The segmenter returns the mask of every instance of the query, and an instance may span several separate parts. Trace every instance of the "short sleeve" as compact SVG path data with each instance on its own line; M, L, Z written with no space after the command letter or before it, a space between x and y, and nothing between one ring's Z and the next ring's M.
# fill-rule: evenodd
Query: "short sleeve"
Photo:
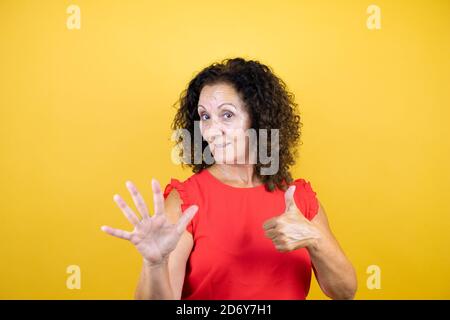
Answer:
M302 212L307 219L311 220L317 215L319 208L319 204L316 192L312 188L310 182L303 179L296 179L293 184L297 187L294 194L294 198L298 207Z
M172 178L169 184L167 184L163 193L164 199L168 198L167 197L173 189L176 189L178 192L182 201L181 208L182 213L189 207L193 204L190 199L188 191L186 189L185 185L178 180ZM193 234L193 221L191 220L187 226L186 230L192 234Z

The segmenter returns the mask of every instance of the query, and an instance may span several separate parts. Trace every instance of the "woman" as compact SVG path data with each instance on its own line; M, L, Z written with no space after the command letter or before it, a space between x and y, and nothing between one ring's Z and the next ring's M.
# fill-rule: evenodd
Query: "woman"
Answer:
M357 281L354 269L331 232L325 212L310 184L303 179L292 179L289 169L295 162L296 147L300 138L300 116L295 113L297 105L281 79L274 75L270 68L258 62L236 58L213 64L196 75L180 98L179 107L172 128L176 130L183 129L185 134L176 139L182 145L180 153L187 165L193 169L194 174L183 183L173 178L163 191L156 180L152 180L154 199L154 214L150 216L144 200L134 185L128 181L126 185L142 218L138 218L118 194L113 198L134 227L132 233L103 226L102 230L111 235L132 242L143 257L143 267L135 297L139 299L305 299L309 290L312 268L324 293L332 299L352 299L356 293ZM262 152L268 147L270 155L276 155L275 171ZM196 129L201 133L200 147L191 147ZM260 135L263 130L271 130L276 135ZM252 129L257 135L242 134ZM213 157L208 160L208 152Z

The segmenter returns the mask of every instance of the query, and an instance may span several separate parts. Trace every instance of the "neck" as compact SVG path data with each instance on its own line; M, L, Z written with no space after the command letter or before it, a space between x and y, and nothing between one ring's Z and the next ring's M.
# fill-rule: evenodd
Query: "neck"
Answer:
M248 187L253 187L259 183L255 181L254 172L254 164L219 164L215 163L211 168L220 174L227 181Z

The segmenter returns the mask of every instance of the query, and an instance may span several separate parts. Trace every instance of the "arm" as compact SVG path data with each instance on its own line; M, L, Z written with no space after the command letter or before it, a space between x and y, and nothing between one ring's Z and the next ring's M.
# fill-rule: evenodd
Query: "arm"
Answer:
M144 261L140 277L136 291L135 295L135 299L140 300L173 300L175 297L172 288L170 284L168 267L168 263L166 262L156 266L152 266Z
M323 208L319 201L319 211L315 217L310 221L307 219L297 206L293 197L295 190L295 186L290 186L285 193L286 209L282 215L267 220L263 225L266 236L271 239L277 250L281 252L288 252L302 248L306 248L309 252L316 277L323 292L329 297L333 299L353 299L357 288L357 282L355 270L347 258L330 230L327 218Z
M320 231L320 237L313 241L311 245L307 248L311 258L315 275L322 290L327 296L333 299L353 299L357 289L357 282L356 273L351 263L345 255L339 244L331 232L326 214L322 206L319 201L319 209L318 213L311 221L313 225Z

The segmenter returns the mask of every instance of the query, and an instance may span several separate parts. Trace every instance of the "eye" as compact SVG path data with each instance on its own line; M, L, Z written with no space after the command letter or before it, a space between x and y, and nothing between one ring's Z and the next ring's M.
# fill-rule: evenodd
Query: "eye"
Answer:
M226 119L228 119L232 118L234 114L231 112L225 112L224 115Z
M200 113L200 119L205 121L206 120L210 119L209 118L209 117L206 113L202 113L201 115Z

